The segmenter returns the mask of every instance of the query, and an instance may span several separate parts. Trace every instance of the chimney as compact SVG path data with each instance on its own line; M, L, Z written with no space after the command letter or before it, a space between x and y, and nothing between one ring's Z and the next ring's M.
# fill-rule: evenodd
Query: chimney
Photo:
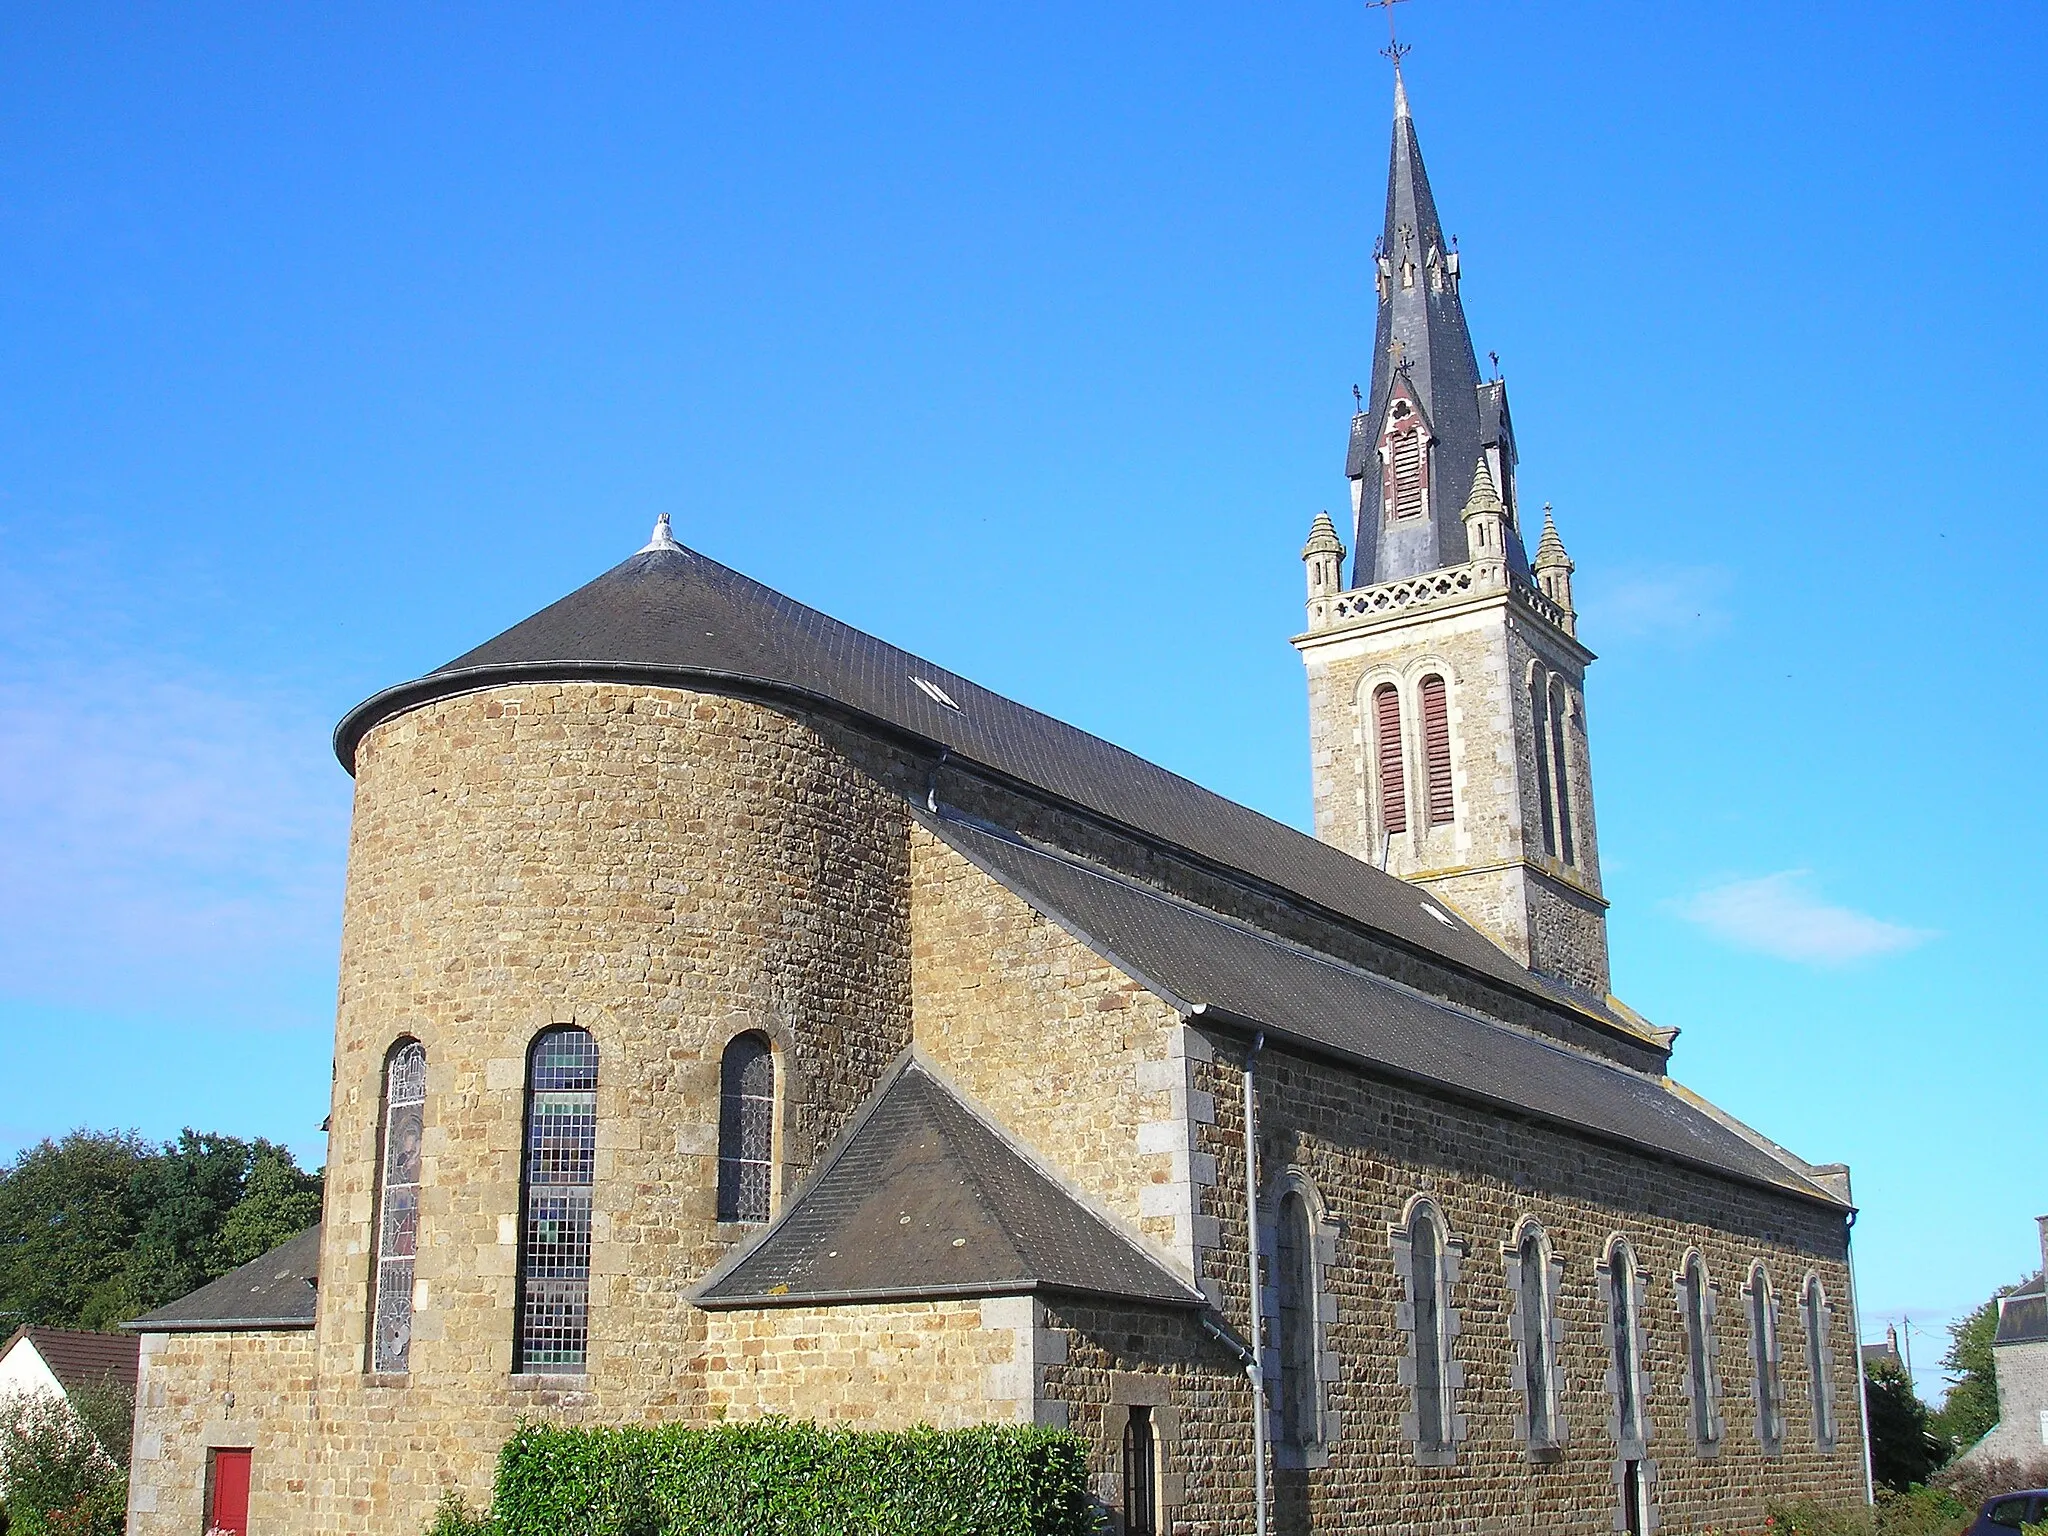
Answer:
M2043 1268L2044 1279L2048 1279L2048 1215L2037 1216L2037 1226L2039 1234Z

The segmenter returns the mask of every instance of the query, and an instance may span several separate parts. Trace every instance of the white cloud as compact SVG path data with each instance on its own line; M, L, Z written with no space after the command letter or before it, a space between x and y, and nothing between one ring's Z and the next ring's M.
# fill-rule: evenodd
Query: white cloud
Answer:
M1620 569L1603 580L1578 580L1574 592L1585 632L1640 638L1663 638L1678 642L1696 642L1725 630L1729 621L1726 599L1732 584L1729 571L1717 566Z
M348 810L348 781L325 752L325 726L296 698L173 673L163 661L51 659L0 670L0 950L0 994L47 1003L185 1012L195 1008L252 1019L274 1014L332 968Z
M1803 887L1809 872L1796 870L1718 884L1674 904L1679 914L1732 944L1794 962L1823 965L1839 965L1914 948L1936 936L1933 932L1906 927L1819 899Z

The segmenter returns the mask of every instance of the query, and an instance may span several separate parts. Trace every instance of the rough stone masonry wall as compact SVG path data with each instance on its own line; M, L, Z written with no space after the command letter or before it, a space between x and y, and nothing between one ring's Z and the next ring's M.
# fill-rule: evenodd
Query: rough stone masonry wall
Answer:
M1610 1533L1619 1513L1604 1309L1594 1270L1615 1232L1632 1242L1647 1286L1641 1321L1646 1341L1654 1517L1663 1531L1758 1530L1764 1498L1809 1496L1844 1505L1863 1499L1862 1447L1843 1217L1836 1212L1420 1093L1269 1047L1259 1061L1262 1185L1298 1168L1317 1189L1339 1234L1324 1280L1336 1307L1325 1345L1336 1357L1331 1402L1342 1428L1325 1467L1275 1471L1277 1530L1350 1530L1454 1536L1509 1530ZM1461 1316L1455 1354L1466 1374L1457 1406L1470 1427L1453 1466L1419 1467L1400 1425L1412 1404L1397 1375L1406 1340L1396 1321L1401 1289L1388 1231L1417 1192L1435 1198L1467 1252L1449 1303ZM1525 1216L1542 1222L1565 1269L1559 1297L1562 1414L1570 1438L1559 1461L1534 1463L1519 1438L1504 1249ZM1222 1039L1197 1077L1219 1112L1200 1140L1217 1157L1218 1183L1207 1193L1223 1237L1210 1269L1234 1327L1246 1327L1241 1086L1243 1044ZM1719 1299L1715 1342L1725 1433L1718 1456L1695 1453L1681 1388L1685 1355L1673 1280L1689 1247L1701 1250ZM1759 1449L1743 1287L1751 1260L1764 1259L1777 1292L1785 1432L1780 1456ZM1815 1447L1797 1294L1808 1270L1818 1272L1832 1301L1835 1449Z
M246 1448L252 1450L251 1529L262 1533L300 1530L311 1475L307 1460L316 1410L314 1338L310 1330L267 1332L146 1334L142 1335L127 1528L129 1536L195 1536L205 1528L208 1454L214 1448Z
M923 1423L951 1429L991 1421L1033 1421L1033 1304L1028 1297L726 1311L711 1313L706 1348L706 1381L710 1418L748 1420L773 1415L875 1429L897 1429Z
M735 1032L762 1028L776 1043L784 1106L780 1182L789 1189L909 1040L907 853L905 808L811 728L754 703L671 690L598 684L531 684L440 701L381 724L362 741L346 906L319 1323L318 1467L294 1529L415 1536L443 1483L483 1496L497 1449L520 1415L609 1423L703 1415L703 1315L685 1301L685 1290L749 1231L714 1221L719 1053ZM511 1376L525 1061L533 1037L555 1022L589 1028L601 1048L589 1371L575 1378ZM381 1074L388 1048L406 1034L425 1044L428 1067L417 1313L408 1376L367 1377L365 1351Z
M1040 1352L1052 1362L1041 1367L1044 1401L1063 1410L1065 1424L1089 1441L1091 1479L1096 1496L1109 1516L1112 1536L1123 1530L1123 1436L1131 1405L1151 1408L1160 1452L1160 1528L1185 1536L1238 1536L1252 1528L1254 1499L1251 1475L1252 1393L1238 1358L1205 1332L1192 1312L1131 1306L1100 1299L1068 1298L1048 1305L1044 1326L1057 1342Z
M916 1039L922 1053L967 1096L1084 1198L1120 1217L1154 1243L1161 1257L1192 1279L1194 1185L1210 1171L1190 1164L1186 1065L1179 1016L1173 1009L919 827L912 838L914 902L912 967Z

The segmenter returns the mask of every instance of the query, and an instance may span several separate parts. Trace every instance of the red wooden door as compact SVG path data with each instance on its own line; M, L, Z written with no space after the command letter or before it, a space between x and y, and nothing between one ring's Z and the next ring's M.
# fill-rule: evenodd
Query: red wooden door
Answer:
M212 1505L208 1529L228 1533L232 1536L247 1536L249 1499L251 1478L251 1451L247 1449L221 1449L214 1451Z

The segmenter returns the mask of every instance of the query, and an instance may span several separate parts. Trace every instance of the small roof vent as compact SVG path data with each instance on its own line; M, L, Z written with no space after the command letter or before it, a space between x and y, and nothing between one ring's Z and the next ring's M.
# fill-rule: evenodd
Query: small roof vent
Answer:
M1447 913L1429 902L1425 901L1420 904L1424 911L1446 926L1454 928L1458 925L1455 919Z
M914 676L910 679L920 691L939 705L957 712L961 708L955 700L936 684L922 677Z

